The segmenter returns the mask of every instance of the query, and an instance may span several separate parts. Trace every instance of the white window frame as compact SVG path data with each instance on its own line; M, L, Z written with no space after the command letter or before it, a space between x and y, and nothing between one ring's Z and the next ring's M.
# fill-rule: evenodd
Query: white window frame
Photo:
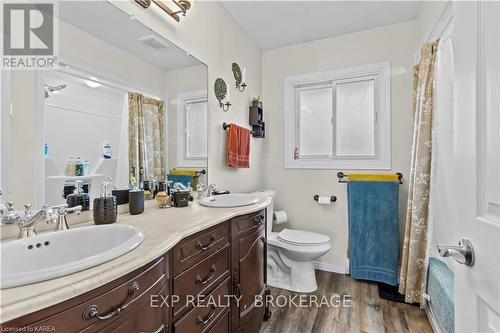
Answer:
M307 74L285 77L284 82L284 143L284 167L288 169L332 169L391 170L391 128L390 81L390 62L383 62L329 71ZM375 156L360 156L344 157L322 156L295 159L295 150L299 142L298 131L299 121L297 115L297 91L300 87L310 85L326 87L334 81L338 83L366 80L371 78L375 79Z
M187 118L185 106L186 102L200 102L204 101L208 103L207 90L198 90L200 91L185 92L179 93L177 96L177 167L183 167L206 168L208 158L188 158L186 155L186 149L187 145L186 138L186 134Z

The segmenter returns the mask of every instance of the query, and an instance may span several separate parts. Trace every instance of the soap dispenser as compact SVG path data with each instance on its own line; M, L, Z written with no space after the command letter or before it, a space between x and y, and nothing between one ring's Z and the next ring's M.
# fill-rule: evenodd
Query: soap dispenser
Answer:
M117 218L117 204L116 197L112 195L112 187L110 182L101 182L101 192L99 198L94 199L93 206L93 216L95 225L106 224L110 224L116 222Z
M81 180L76 180L74 184L75 188L73 193L68 195L66 201L68 205L68 207L72 207L81 206L83 211L89 210L90 206L90 198L89 194L84 192L83 187L83 181Z

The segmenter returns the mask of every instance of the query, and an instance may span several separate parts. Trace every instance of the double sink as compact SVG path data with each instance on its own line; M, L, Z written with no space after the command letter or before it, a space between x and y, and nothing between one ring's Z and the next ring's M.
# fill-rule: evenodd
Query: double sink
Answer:
M111 225L91 226L43 234L0 244L1 267L0 272L0 288L5 289L48 280L84 270L101 264L114 259L131 251L140 245L144 239L143 233L133 226L115 224ZM204 198L198 202L206 207L236 207L249 205L257 203L259 199L253 195L243 194L228 194Z

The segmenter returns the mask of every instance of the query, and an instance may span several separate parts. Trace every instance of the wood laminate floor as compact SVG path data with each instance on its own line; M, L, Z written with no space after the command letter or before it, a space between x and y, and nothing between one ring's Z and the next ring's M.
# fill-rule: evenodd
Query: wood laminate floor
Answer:
M271 318L262 325L260 333L324 333L337 332L341 333L350 332L404 332L433 333L432 329L424 311L416 306L390 301L379 298L378 293L378 285L354 280L347 275L326 272L316 271L318 286L318 290L312 294L317 296L318 300L333 299L330 304L342 301L342 295L350 295L350 307L339 306L335 307L317 306L305 307L295 306L279 307L275 304L271 307L273 312ZM271 288L275 303L283 304L283 302L291 296L299 294L280 289ZM295 304L300 304L299 300L295 300Z

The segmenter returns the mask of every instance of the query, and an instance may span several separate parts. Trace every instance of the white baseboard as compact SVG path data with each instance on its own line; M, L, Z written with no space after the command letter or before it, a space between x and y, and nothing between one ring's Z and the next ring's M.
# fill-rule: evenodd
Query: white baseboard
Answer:
M436 318L430 306L430 304L426 304L428 305L425 308L425 312L428 319L432 328L434 333L443 333L443 331Z
M334 273L345 274L347 273L346 268L345 266L339 265L335 265L316 261L313 262L315 269L323 271L332 272Z

